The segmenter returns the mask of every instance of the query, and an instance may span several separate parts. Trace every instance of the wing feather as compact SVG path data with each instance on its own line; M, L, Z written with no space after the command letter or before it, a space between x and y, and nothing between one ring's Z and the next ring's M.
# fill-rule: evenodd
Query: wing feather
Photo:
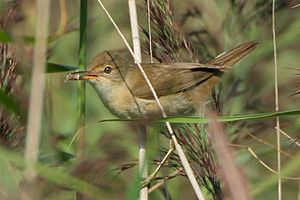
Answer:
M187 66L186 63L163 64L157 63L159 64L144 64L143 66L146 73L156 92L159 97L172 94L177 93L196 85L201 82L213 76L216 71L219 71L219 69L205 67L196 63L194 67L190 62ZM140 98L149 99L153 99L153 95L146 82L140 73L141 77L137 78L137 77L132 80L129 80L129 86L132 90L133 95Z
M218 57L205 64L197 63L173 63L163 64L159 63L153 64L142 64L143 67L158 96L162 96L177 93L190 88L214 76L219 76L222 72L230 67L253 51L256 48L257 44L256 42L248 42L238 46ZM134 75L128 77L135 77L131 80L128 80L129 86L132 90L134 96L146 99L153 99L152 93L143 77L139 73L140 77L139 78L132 76ZM136 67L135 65L130 67Z

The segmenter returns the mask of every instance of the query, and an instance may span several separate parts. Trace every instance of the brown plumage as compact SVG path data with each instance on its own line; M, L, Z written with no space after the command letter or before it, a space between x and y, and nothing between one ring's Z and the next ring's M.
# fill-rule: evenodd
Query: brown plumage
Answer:
M182 115L199 114L200 108L207 96L211 95L211 90L218 82L222 73L255 49L257 43L253 42L249 42L240 45L226 53L219 56L205 64L197 63L142 63L143 68L154 88L162 104L166 111L167 115ZM76 72L68 75L68 80L88 80L94 87L105 105L115 114L120 117L146 117L161 116L160 111L148 86L142 75L132 60L125 51L107 51L98 54L92 62L88 70L84 72Z

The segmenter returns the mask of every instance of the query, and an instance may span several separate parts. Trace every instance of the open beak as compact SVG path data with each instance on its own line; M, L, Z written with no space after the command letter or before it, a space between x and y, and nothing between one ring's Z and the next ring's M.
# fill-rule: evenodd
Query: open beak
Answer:
M66 77L66 81L71 80L89 80L96 79L99 75L91 73L93 72L87 71L76 71L78 72L73 72L68 74Z

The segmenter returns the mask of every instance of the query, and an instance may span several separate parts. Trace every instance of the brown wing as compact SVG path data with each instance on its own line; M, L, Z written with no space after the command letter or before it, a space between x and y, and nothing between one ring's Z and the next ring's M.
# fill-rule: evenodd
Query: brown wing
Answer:
M253 51L256 47L258 43L256 42L251 41L251 42L244 43L232 49L228 52L221 55L212 60L207 63L209 65L216 65L222 67L226 69L226 68L230 67Z
M220 69L214 69L210 67L206 67L201 64L195 63L194 66L190 63L185 63L161 64L143 64L144 69L158 96L163 96L173 94L189 88L209 78L215 74ZM139 78L134 78L133 80L129 80L129 86L132 90L133 95L140 98L149 99L153 99L153 96L145 80L143 79L141 73Z
M194 63L181 63L159 64L143 64L144 69L156 92L158 96L170 95L176 93L194 86L206 80L215 75L219 75L225 69L230 68L234 64L243 58L251 52L256 48L257 44L256 42L248 42L243 44L242 44L231 50L229 52L217 57L206 64ZM140 73L141 78L129 80L129 84L130 88L134 88L132 92L134 96L147 99L153 99L153 96L146 82Z

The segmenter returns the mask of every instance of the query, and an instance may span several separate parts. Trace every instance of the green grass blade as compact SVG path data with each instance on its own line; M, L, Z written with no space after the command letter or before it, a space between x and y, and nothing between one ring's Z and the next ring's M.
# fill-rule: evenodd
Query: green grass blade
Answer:
M59 64L48 62L47 61L46 69L46 73L55 73L59 72L72 71L79 69L79 67L65 65Z
M222 122L230 122L246 120L256 120L261 119L278 117L291 116L300 115L300 109L296 109L296 110L283 111L279 112L274 112L258 113L243 115L224 116L220 116L217 120L217 121ZM208 118L200 117L186 116L188 117L171 117L159 120L161 122L163 122L167 121L173 123L208 123L210 120Z
M232 122L236 121L255 120L264 119L278 117L284 117L295 116L300 115L300 109L294 109L296 110L292 110L277 112L272 112L258 113L243 115L222 116L219 116L217 120L215 121L222 122ZM147 121L160 122L181 123L200 123L205 124L210 122L210 119L204 117L190 116L183 116L181 117L170 117L162 119L137 119L139 118L131 119L107 119L98 121L98 123L109 122L123 121L140 122Z
M87 40L87 19L88 1L84 0L80 0L80 16L79 47L79 69L81 70L85 70L86 68L86 62ZM85 126L85 112L86 100L85 96L86 90L86 86L85 82L80 81L79 83L78 81L78 89L77 98L78 102L77 109L77 129L80 129ZM79 159L83 156L85 147L85 135L83 129L79 134L77 138L77 155Z

